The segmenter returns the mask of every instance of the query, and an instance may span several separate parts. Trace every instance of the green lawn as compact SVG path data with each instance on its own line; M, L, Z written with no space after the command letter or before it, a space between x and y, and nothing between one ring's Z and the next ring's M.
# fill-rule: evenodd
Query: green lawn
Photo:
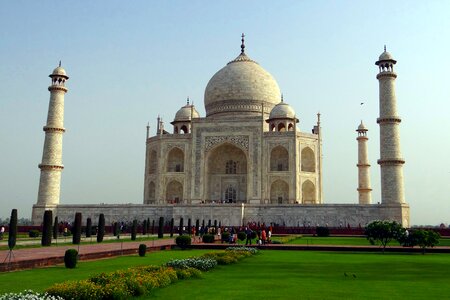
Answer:
M220 266L215 270L205 274L203 279L180 281L166 288L155 290L152 295L140 299L154 298L159 299L442 299L450 297L450 256L443 254L422 255L418 254L342 253L301 251L264 251L259 255L249 258L235 265L227 266Z
M4 273L0 273L0 294L7 292L19 292L27 289L31 289L35 291L42 291L54 283L61 282L68 280L72 280L85 279L94 274L105 272L110 272L122 269L126 269L133 266L144 265L159 265L173 258L183 258L193 256L197 256L212 250L190 250L180 251L173 250L171 251L165 251L147 252L146 257L140 257L136 255L132 256L125 256L100 260L95 261L81 262L77 263L77 268L73 269L67 269L62 265L46 268Z

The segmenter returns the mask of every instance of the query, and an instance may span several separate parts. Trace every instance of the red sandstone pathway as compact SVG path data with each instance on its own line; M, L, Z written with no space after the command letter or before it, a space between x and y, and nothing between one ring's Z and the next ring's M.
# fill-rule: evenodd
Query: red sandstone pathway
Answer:
M132 242L123 242L91 244L55 246L47 247L26 248L13 251L14 257L11 261L12 265L9 269L7 266L8 260L5 261L8 255L9 251L7 250L0 251L0 270L6 270L28 268L38 266L51 265L62 262L66 250L72 248L78 250L81 259L88 259L106 257L120 255L120 253L129 254L137 251L140 244L144 244L149 248L161 249L175 244L173 239L157 239L159 240ZM38 262L33 264L32 262Z

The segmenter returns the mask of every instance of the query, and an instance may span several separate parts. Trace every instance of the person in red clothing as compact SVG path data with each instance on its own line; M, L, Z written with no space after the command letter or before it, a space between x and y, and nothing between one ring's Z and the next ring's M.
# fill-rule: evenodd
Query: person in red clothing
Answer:
M261 233L262 244L265 245L266 243L266 232L264 228Z

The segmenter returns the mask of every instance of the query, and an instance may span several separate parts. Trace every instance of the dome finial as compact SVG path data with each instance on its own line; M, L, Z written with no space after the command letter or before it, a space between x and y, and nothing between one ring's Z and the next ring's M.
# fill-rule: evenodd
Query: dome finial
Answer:
M189 105L190 100L188 95L187 100L187 105Z
M284 101L284 97L282 92L281 94L281 101L283 104Z
M384 52L386 52L386 45L384 45Z
M59 62L59 67L61 67L61 59Z
M245 49L245 45L244 41L245 43L244 37L245 39L245 35L246 34L242 33L241 38L241 54L244 54Z

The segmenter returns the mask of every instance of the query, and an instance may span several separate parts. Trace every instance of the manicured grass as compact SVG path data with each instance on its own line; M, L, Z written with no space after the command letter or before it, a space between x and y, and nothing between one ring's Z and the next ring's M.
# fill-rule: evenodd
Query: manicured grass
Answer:
M426 255L414 254L346 253L319 252L305 251L263 251L258 255L245 259L237 264L228 266L219 266L214 270L206 273L202 279L179 281L175 284L162 289L157 289L151 295L140 299L154 298L159 299L440 299L447 298L450 293L450 256L443 254L430 254Z
M35 291L43 291L54 283L61 282L68 280L74 280L85 279L92 275L104 272L111 272L122 269L126 269L130 267L142 265L159 265L164 263L173 258L183 258L201 255L212 250L173 250L169 251L164 251L148 252L144 258L137 255L131 256L125 256L101 260L84 262L78 262L76 269L67 269L62 265L46 268L4 273L0 273L0 294L8 292L19 292L27 289L31 289Z

